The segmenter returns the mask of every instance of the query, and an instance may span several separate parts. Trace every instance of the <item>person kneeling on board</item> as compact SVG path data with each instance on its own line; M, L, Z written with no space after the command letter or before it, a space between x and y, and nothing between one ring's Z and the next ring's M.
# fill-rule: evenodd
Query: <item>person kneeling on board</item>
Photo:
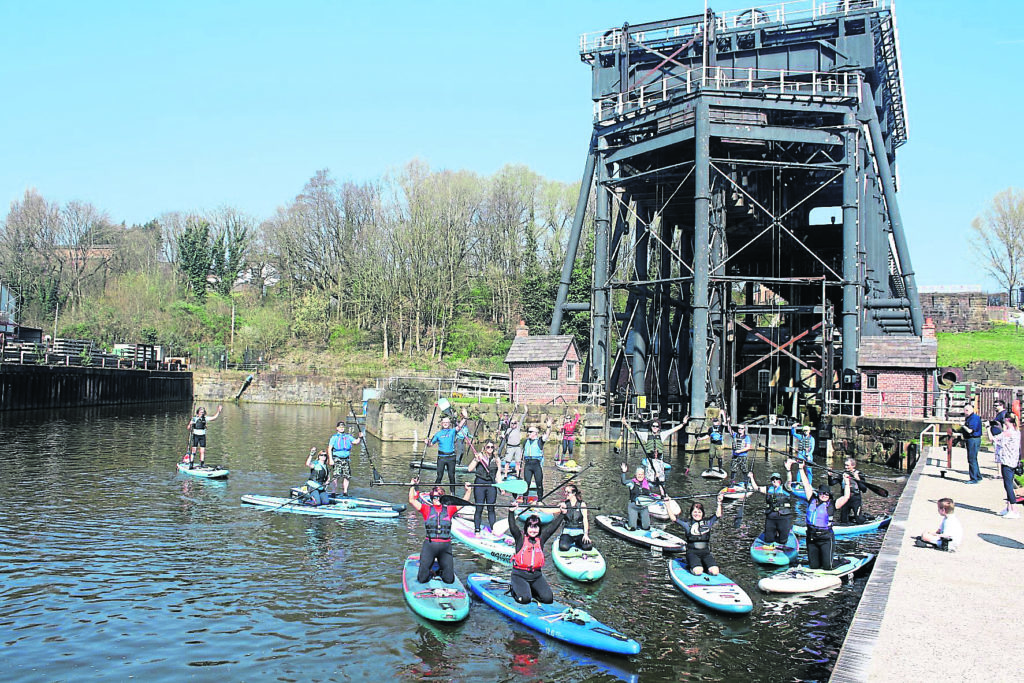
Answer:
M459 510L458 505L441 505L441 497L446 493L442 486L436 485L431 489L429 506L422 503L417 488L420 479L413 477L408 497L410 505L423 516L426 534L421 551L417 579L418 583L425 583L430 580L435 560L438 564L440 577L445 584L451 584L455 582L454 560L451 548L451 534L452 520Z
M646 477L646 471L644 467L636 467L634 479L626 479L628 468L626 464L621 463L621 483L629 488L629 501L627 509L627 529L632 530L639 528L646 531L650 529L650 514L648 508L651 502L651 486ZM646 497L647 502L642 502L641 497Z
M589 523L586 503L583 500L579 488L574 484L568 484L565 488L565 500L561 505L562 513L564 517L564 525L558 541L560 551L565 552L575 546L584 551L592 550L593 545L589 536Z
M306 485L309 490L308 499L311 505L315 506L331 504L330 495L327 489L327 484L330 478L330 468L331 464L328 453L323 450L318 451L314 446L310 451L305 463L311 470ZM312 460L316 456L316 461Z
M924 532L920 535L913 537L917 546L926 547L952 552L957 550L963 539L964 532L961 524L955 513L955 502L949 498L942 498L937 501L937 506L940 522L935 532Z
M541 570L545 563L544 544L559 528L564 518L560 509L557 513L558 519L542 527L539 516L532 514L524 521L524 530L520 530L516 519L519 508L518 499L514 499L508 513L509 533L514 537L515 551L512 557L512 566L510 582L513 597L519 604L528 604L534 599L543 604L552 604L553 594Z
M811 486L806 469L807 463L803 460L798 460L799 475L808 501L806 514L808 567L812 569L833 570L835 538L833 528L837 511L850 501L850 477L843 477L843 495L833 503L831 491L827 485L822 485L816 495ZM792 460L787 460L787 468L791 467Z
M686 562L690 572L697 577L706 571L713 576L717 576L720 570L710 548L710 541L711 529L723 514L722 506L724 498L724 493L720 492L717 497L716 513L706 518L703 504L699 502L692 503L689 514L689 520L685 521L679 519L680 508L674 501L670 501L666 506L670 519L685 529L686 549Z

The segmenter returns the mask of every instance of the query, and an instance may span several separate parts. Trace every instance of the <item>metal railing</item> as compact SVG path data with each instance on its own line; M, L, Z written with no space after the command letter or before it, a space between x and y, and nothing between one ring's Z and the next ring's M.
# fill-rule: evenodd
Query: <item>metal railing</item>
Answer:
M49 352L41 347L37 349L18 348L14 349L4 349L0 356L0 362L5 364L24 365L40 365L70 367L83 367L112 369L179 371L186 372L190 370L187 365L174 361L139 360L122 358L108 354L86 355Z
M603 121L667 103L679 97L701 91L744 92L803 98L837 98L859 102L861 95L861 75L854 73L759 69L751 67L716 67L694 67L679 75L596 100L593 105L595 121Z
M923 390L913 391L903 391L837 389L826 392L826 400L829 414L850 415L870 417L884 417L945 420L956 419L950 406L944 404L944 392Z
M836 0L829 2L820 2L813 0L796 0L789 2L725 11L715 15L715 27L717 31L751 28L763 25L815 20L824 17L843 15L870 10L879 10L891 8L893 0ZM631 37L636 41L648 44L661 42L687 40L704 31L704 21L690 22L630 33ZM624 38L621 27L608 30L589 32L579 36L580 53L585 55L619 49Z

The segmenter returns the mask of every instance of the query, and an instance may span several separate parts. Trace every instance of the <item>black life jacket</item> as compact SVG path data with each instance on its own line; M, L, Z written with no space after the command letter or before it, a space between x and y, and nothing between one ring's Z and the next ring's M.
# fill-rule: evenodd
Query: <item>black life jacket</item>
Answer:
M788 491L780 486L778 487L770 487L766 488L766 500L768 513L775 512L782 515L790 515L792 512L792 507L791 498Z
M450 541L452 522L451 516L447 514L448 510L447 506L443 506L428 505L428 514L424 521L428 538L443 541Z
M691 519L689 523L685 525L685 537L688 544L696 549L706 549L709 545L710 541L711 527L706 519L696 522Z
M310 479L322 485L327 483L329 476L329 472L326 464L322 463L318 460L312 464L310 472Z
M564 516L564 527L567 529L582 529L583 525L582 500L576 505L567 505L567 510Z

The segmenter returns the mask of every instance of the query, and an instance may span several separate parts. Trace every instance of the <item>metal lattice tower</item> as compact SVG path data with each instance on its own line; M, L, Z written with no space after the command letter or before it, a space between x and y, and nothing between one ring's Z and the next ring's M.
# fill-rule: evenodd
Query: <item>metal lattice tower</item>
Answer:
M773 412L777 404L796 414L798 405L822 405L822 394L856 370L860 335L921 335L922 315L898 205L893 168L896 149L907 140L907 123L895 16L890 0L807 1L621 27L581 37L581 59L593 69L594 128L550 333L558 334L565 311L591 310L591 333L587 377L595 394L612 400L632 394L645 395L661 413L673 405L697 418L714 402L737 412ZM567 302L568 286L589 199L594 203L594 278L591 302Z

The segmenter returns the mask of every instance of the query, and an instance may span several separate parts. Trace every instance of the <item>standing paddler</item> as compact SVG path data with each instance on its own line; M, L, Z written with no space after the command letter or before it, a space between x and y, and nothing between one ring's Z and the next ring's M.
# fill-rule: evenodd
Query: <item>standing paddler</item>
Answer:
M425 440L426 447L434 444L438 446L435 482L435 486L441 484L443 473L447 471L452 495L455 495L456 465L456 441L458 428L452 426L451 420L447 415L441 418L440 429L432 436ZM462 427L462 421L458 426Z
M488 520L487 527L488 532L492 531L495 525L496 517L494 505L497 498L497 489L494 484L503 480L501 473L500 463L495 452L495 443L489 438L484 444L482 451L475 451L473 459L466 469L476 476L472 486L466 484L466 499L470 498L470 489L472 489L472 499L475 505L474 516L475 532L479 534L481 530L483 512L486 508Z
M205 467L206 434L207 424L218 418L222 411L222 405L218 405L216 414L208 417L206 408L201 406L197 410L195 416L191 418L187 428L190 433L190 446L189 469L193 467L195 460L196 451L198 450L200 460L199 467Z
M336 433L330 438L327 451L330 461L333 465L333 475L335 490L339 477L342 481L342 496L347 496L351 472L351 452L353 445L360 444L365 437L365 433L360 433L359 437L353 437L346 433L346 425L344 421L339 421L336 426Z

